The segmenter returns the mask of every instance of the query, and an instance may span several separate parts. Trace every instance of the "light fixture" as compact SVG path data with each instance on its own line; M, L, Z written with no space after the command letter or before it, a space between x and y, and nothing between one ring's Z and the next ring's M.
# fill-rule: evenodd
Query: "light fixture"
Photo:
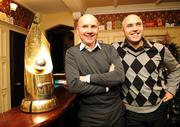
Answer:
M16 11L16 10L18 6L16 3L10 3L10 10L12 11Z

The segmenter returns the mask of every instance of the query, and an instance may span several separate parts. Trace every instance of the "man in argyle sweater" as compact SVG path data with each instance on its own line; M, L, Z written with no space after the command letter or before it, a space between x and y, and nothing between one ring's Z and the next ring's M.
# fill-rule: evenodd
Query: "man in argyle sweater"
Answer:
M113 45L117 50L122 61L124 68L126 76L125 81L122 87L124 98L123 100L127 110L126 115L126 119L127 127L167 127L167 118L166 109L167 111L166 105L169 100L172 99L176 92L176 89L180 81L180 66L167 48L163 45L159 43L155 43L147 40L143 37L143 24L141 19L136 15L133 14L126 16L122 23L122 29L126 38L123 42L113 43ZM167 82L165 85L163 74L163 67L166 67L168 71Z

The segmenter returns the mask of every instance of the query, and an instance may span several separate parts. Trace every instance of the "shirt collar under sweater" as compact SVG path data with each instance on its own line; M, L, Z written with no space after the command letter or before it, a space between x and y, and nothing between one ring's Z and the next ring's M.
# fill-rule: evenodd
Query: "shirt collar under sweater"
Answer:
M122 47L127 47L136 52L137 52L145 48L149 48L153 46L152 45L149 41L150 40L148 40L143 37L142 39L144 43L143 42L143 46L139 47L140 48L135 49L128 43L126 39L125 38L122 44Z
M91 52L98 47L100 50L101 48L101 47L99 43L100 42L96 42L96 44L94 48L92 49L90 48L82 42L81 42L80 46L80 50L81 52L84 48L90 52Z

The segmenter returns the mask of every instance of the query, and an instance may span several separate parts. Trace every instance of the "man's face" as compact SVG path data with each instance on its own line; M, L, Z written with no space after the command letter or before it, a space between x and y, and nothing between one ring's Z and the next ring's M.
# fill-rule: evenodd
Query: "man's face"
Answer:
M84 43L90 47L92 46L93 47L95 45L98 33L98 22L96 18L94 16L90 15L86 15L82 17L79 20L77 28L77 33L78 33L80 38L83 42Z
M143 34L143 25L142 21L138 16L134 15L129 15L131 16L126 17L123 22L122 26L123 30L125 36L128 41L128 42L133 43L137 43L141 41Z

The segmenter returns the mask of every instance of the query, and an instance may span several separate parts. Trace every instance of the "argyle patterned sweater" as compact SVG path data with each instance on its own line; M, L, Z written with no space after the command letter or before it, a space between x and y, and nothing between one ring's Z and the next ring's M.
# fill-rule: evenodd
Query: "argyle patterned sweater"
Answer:
M122 91L124 96L123 100L126 106L127 110L128 110L139 113L146 113L151 112L157 109L160 105L162 101L161 100L163 97L167 88L164 81L162 64L164 55L165 48L162 44L145 41L144 46L137 50L133 49L126 41L123 42L113 43L113 45L117 50L122 60L126 76L125 77L125 81L123 86L122 87Z

